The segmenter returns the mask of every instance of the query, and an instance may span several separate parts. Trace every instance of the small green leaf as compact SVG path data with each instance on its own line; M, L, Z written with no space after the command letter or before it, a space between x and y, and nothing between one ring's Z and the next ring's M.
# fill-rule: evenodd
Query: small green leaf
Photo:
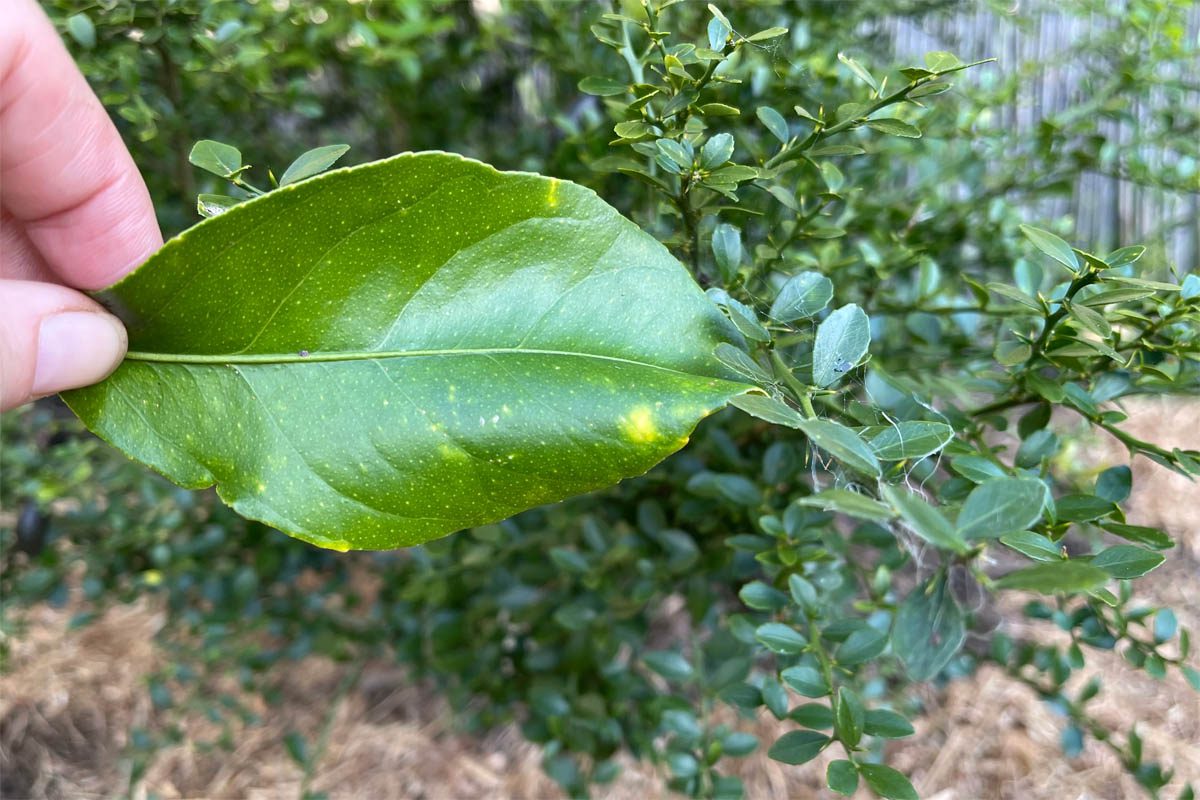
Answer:
M200 193L197 198L197 212L203 217L207 218L216 216L243 202L239 199L223 195Z
M768 676L763 681L761 692L764 704L777 719L783 719L788 713L789 698L786 690L780 682Z
M687 681L694 673L694 669L685 657L675 651L649 651L644 654L642 658L645 663L650 669L669 680L678 681Z
M935 73L940 73L956 69L962 65L961 60L953 54L945 51L932 51L925 54L924 60L929 70Z
M854 763L843 758L829 763L826 774L826 782L829 789L844 796L852 796L858 788L859 776Z
M67 18L66 27L72 38L82 47L89 50L95 47L96 41L95 27L87 13L77 13Z
M988 480L977 486L967 498L958 516L956 527L959 536L965 540L984 538L995 538L1029 528L1041 517L1046 495L1046 486L1040 479L1005 477Z
M1104 315L1085 305L1077 304L1070 304L1068 313L1088 330L1106 340L1111 339L1112 335L1112 327Z
M1130 579L1139 577L1161 565L1165 560L1162 554L1132 545L1116 545L1101 552L1092 559L1092 566L1097 567L1113 577L1120 579Z
M834 723L832 709L827 705L816 703L807 703L797 707L786 716L803 727L817 729L831 729Z
M756 630L756 637L758 641L774 653L793 655L801 653L807 645L807 639L793 628L785 624L772 622L761 625Z
M1175 613L1170 609L1165 608L1158 611L1155 616L1153 627L1153 633L1155 642L1160 644L1168 641L1174 637L1178 629L1178 622Z
M651 135L653 131L652 127L647 123L641 120L634 120L617 123L614 127L614 132L623 139L629 139L634 140L643 138Z
M1067 593L1071 594L1091 591L1102 587L1109 579L1109 575L1104 570L1083 561L1072 560L1038 564L1008 573L993 583L996 588L1041 592L1045 594Z
M909 675L916 681L926 681L936 677L961 647L966 633L963 613L948 587L945 579L934 577L929 584L920 585L911 591L897 612L892 635L892 646L895 653L902 661Z
M862 65L854 59L847 56L843 53L838 53L837 58L842 63L860 80L872 89L873 92L878 93L879 89L878 83Z
M1073 272L1077 272L1080 267L1078 258L1071 246L1058 236L1048 231L1028 225L1020 225L1021 232L1041 251Z
M902 487L886 485L881 490L884 498L901 516L908 527L914 534L938 548L960 553L964 553L968 550L966 543L942 513L919 496Z
M836 658L839 664L846 665L853 665L860 664L875 658L883 652L889 640L886 634L871 627L863 627L854 631L837 650Z
M758 118L769 131L782 143L786 144L790 137L788 126L783 117L774 109L767 106L757 108L756 114Z
M739 116L741 112L738 108L721 103L714 102L705 104L699 107L700 112L706 116Z
M1094 495L1082 494L1073 494L1060 497L1055 502L1057 520L1061 522L1080 522L1094 520L1114 513L1119 510L1115 502Z
M1129 466L1119 465L1104 470L1097 478L1094 494L1113 503L1122 503L1129 497L1132 486L1132 472Z
M350 145L342 144L324 146L312 149L304 153L291 163L278 182L281 187L298 182L326 171L350 149Z
M199 140L193 147L189 155L189 162L196 166L220 177L227 178L235 174L242 167L242 157L240 151L236 148L223 143L211 140Z
M1108 521L1104 521L1099 524L1105 530L1126 540L1146 545L1155 549L1168 549L1174 546L1173 540L1163 531L1153 527L1132 525Z
M1105 259L1110 268L1115 268L1132 264L1139 260L1145 252L1146 248L1140 245L1123 247L1109 254Z
M587 94L595 96L613 96L623 94L629 90L629 85L613 79L601 76L589 76L581 80L578 85L579 90Z
M880 460L890 460L919 459L939 451L949 443L954 435L953 429L945 423L925 421L903 421L893 425L870 439L869 444Z
M816 757L831 741L830 737L813 731L790 731L778 739L768 751L768 755L771 759L791 765L798 765L806 763Z
M859 519L874 521L884 521L893 517L894 513L889 507L865 495L851 490L834 488L826 490L815 495L796 500L797 505L820 508L827 511L835 511ZM752 397L747 395L737 399Z
M747 37L747 41L754 42L769 40L786 34L789 29L782 27L772 27L757 32Z
M757 748L759 742L756 736L747 732L734 731L724 737L721 741L723 754L736 757L741 757L749 754Z
M783 425L794 428L799 428L804 421L803 417L796 411L782 402L771 397L758 394L746 394L733 399L730 404L755 417L774 424Z
M701 151L700 166L705 169L713 169L720 166L729 160L734 152L735 144L732 135L725 133L719 133L708 139Z
M880 738L891 739L905 738L914 734L914 729L911 723L904 717L892 711L884 709L875 709L866 711L863 727L864 733Z
M886 134L907 138L920 138L922 134L920 130L914 126L901 120L893 118L868 119L865 123L868 127Z
M1000 542L1034 560L1044 562L1058 561L1063 559L1061 547L1045 536L1031 531L1020 531L1000 537Z
M723 364L741 375L754 381L760 385L768 384L773 380L771 375L742 349L723 341L714 351L714 357ZM744 408L749 413L759 416L754 411ZM748 395L745 397L761 397L761 395Z
M840 380L844 374L855 367L867 353L871 338L869 318L856 304L848 304L832 312L818 327L813 352L813 379L816 386L828 387Z
M781 671L780 676L783 682L803 696L813 698L824 697L830 693L830 688L821 673L812 667L802 666L794 666Z
M791 574L788 580L790 594L797 604L807 611L815 610L817 603L817 591L811 582L799 575Z
M731 30L727 23L721 19L714 16L709 22L707 29L708 40L710 49L719 52L723 50L729 39Z
M741 266L744 255L740 230L734 226L726 223L720 223L714 229L712 237L712 248L714 259L723 278L728 282L732 282Z
M773 319L786 323L814 316L828 305L833 295L833 284L828 278L816 272L809 271L799 273L790 277L781 288L767 315Z
M851 747L855 747L861 741L865 714L861 699L848 686L840 686L838 692L835 705L835 731L842 742Z
M910 782L904 775L892 768L882 764L862 764L859 768L862 776L872 790L881 797L887 800L919 800L919 796Z
M812 444L824 451L845 466L871 477L878 477L882 474L880 464L868 445L852 429L830 420L812 419L800 419L795 426L804 432Z
M746 606L757 610L772 611L783 607L787 604L788 598L784 593L758 580L745 584L739 592L739 597Z
M307 743L304 737L299 733L295 731L291 731L284 736L284 742L285 748L288 754L296 764L302 767L306 766L309 758Z

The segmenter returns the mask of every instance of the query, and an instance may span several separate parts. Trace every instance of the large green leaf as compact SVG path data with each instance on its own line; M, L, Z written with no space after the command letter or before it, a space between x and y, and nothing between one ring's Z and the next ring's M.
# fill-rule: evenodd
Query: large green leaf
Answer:
M177 237L105 296L129 326L130 356L107 381L66 395L66 400L94 432L186 488L216 485L220 496L240 513L327 548L376 549L411 545L640 474L683 445L699 420L750 388L711 356L718 344L741 338L666 249L582 186L530 174L499 172L486 165L446 153L418 153L318 176L235 207Z

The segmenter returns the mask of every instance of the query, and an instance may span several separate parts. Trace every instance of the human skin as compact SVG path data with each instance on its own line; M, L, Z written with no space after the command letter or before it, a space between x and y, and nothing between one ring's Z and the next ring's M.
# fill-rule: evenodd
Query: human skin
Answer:
M146 186L110 118L74 63L52 25L35 0L0 0L4 7L0 27L0 410L11 409L38 397L100 381L116 367L126 351L126 334L120 322L82 292L108 287L140 264L163 243Z

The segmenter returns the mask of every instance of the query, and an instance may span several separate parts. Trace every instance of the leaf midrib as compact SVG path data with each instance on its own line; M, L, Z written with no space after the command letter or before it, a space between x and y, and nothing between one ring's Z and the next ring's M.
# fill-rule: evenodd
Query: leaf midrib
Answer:
M143 351L128 351L126 360L161 363L228 365L305 363L316 362L364 361L414 357L517 355L556 356L600 360L653 369L694 378L708 378L735 384L739 382L716 376L698 374L651 363L616 356L579 352L529 348L461 348L455 349L400 350L388 351L313 351L305 355L300 352L283 353L189 354L158 353Z

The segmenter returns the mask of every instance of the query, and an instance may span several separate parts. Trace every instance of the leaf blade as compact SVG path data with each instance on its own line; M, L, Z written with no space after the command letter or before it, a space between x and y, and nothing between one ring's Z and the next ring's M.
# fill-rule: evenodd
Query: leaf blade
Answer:
M218 483L218 494L238 511L307 540L334 549L398 547L416 543L639 474L684 443L697 420L750 388L710 356L718 344L741 339L670 254L584 188L530 174L508 173L450 154L412 154L319 176L237 206L181 235L110 291L109 298L124 314L133 354L106 383L64 395L72 409L100 436L189 489ZM668 325L689 331L686 351L667 356L652 334ZM596 308L608 309L614 329L605 328ZM568 471L556 467L570 457L584 465ZM532 232L551 247L531 250ZM521 277L537 264L536 282Z

